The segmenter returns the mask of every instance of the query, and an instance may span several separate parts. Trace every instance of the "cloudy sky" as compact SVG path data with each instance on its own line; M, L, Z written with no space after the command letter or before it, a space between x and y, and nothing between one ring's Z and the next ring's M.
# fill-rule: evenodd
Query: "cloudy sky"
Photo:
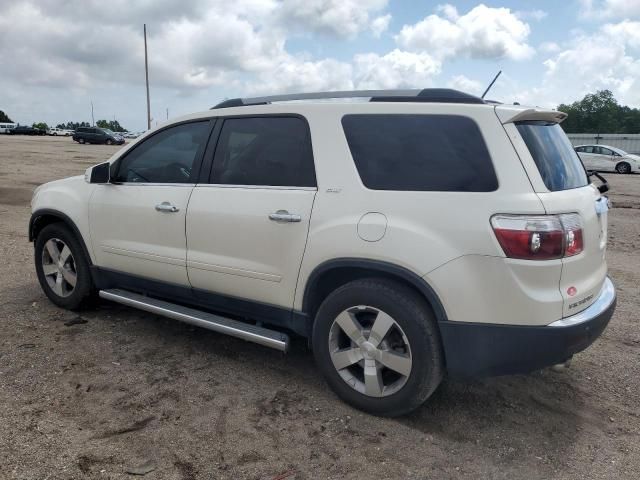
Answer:
M479 94L499 69L504 71L489 97L496 100L550 106L573 101L597 89L610 88L621 102L640 107L640 0L535 0L457 1L449 4L439 1L397 0L0 0L0 108L21 124L42 121L51 123L90 120L90 102L94 103L96 118L118 119L127 129L138 130L146 127L142 24L148 25L152 117L159 121L182 114L206 109L225 98L270 93L346 89L447 86Z

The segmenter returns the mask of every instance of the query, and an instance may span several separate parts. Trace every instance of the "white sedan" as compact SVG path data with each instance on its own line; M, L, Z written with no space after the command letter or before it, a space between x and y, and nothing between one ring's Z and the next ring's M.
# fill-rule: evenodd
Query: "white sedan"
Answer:
M623 174L635 172L640 172L640 156L628 153L620 149L606 145L583 145L575 147L575 149L587 170L604 171L613 171Z

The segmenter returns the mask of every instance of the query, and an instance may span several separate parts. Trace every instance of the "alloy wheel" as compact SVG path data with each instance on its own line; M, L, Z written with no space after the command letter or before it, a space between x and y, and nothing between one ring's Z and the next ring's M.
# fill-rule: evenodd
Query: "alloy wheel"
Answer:
M77 280L77 272L74 258L69 248L64 241L56 238L51 238L45 244L42 253L42 267L44 276L48 285L55 294L61 297L67 297L73 293Z
M412 358L410 344L400 325L388 314L374 307L361 305L346 309L335 318L329 333L329 353L334 366L343 380L355 390L365 395L373 397L384 397L394 394L402 388L407 381L412 369Z

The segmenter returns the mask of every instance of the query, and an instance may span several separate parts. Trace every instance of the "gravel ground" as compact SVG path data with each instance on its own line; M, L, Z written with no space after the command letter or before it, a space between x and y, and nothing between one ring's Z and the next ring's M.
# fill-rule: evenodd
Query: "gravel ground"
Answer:
M640 290L640 176L608 175L615 209L610 214L609 266L619 294L618 308L607 331L590 349L576 356L570 369L462 383L446 380L431 399L413 415L398 419L379 419L354 410L337 399L318 376L305 342L297 339L288 355L107 302L79 314L55 308L45 297L37 284L27 232L30 194L37 184L83 172L86 167L107 159L118 147L76 145L68 138L0 137L0 211L3 273L0 294L0 479L130 478L129 469L153 479L241 479L394 478L413 479L482 478L509 479L640 478Z

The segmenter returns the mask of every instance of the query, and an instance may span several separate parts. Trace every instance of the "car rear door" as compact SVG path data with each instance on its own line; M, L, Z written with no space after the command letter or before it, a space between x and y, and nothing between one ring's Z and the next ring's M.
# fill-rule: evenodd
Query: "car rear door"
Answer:
M559 112L549 112L548 119L540 119L540 114L536 116L537 120L528 121L526 116L519 116L512 120L505 114L502 119L508 117L504 125L511 138L515 140L514 144L531 180L533 186L544 206L547 214L578 213L581 229L582 251L576 255L563 257L560 284L560 292L563 297L563 316L570 316L588 307L597 298L608 272L605 257L607 234L607 200L589 180L584 169L564 132L559 125L555 116Z
M202 156L212 125L208 119L169 126L151 135L123 155L112 167L112 183L104 185L98 185L90 201L89 215L91 239L97 266L112 271L133 275L176 285L189 286L186 268L186 248L185 221L188 202L197 177Z
M229 307L235 297L287 309L292 309L297 279L306 243L311 213L317 188L309 128L305 119L298 116L246 116L220 119L216 127L217 147L205 155L213 161L212 173L194 188L189 204L186 227L188 243L187 262L188 275L196 294L222 308Z

